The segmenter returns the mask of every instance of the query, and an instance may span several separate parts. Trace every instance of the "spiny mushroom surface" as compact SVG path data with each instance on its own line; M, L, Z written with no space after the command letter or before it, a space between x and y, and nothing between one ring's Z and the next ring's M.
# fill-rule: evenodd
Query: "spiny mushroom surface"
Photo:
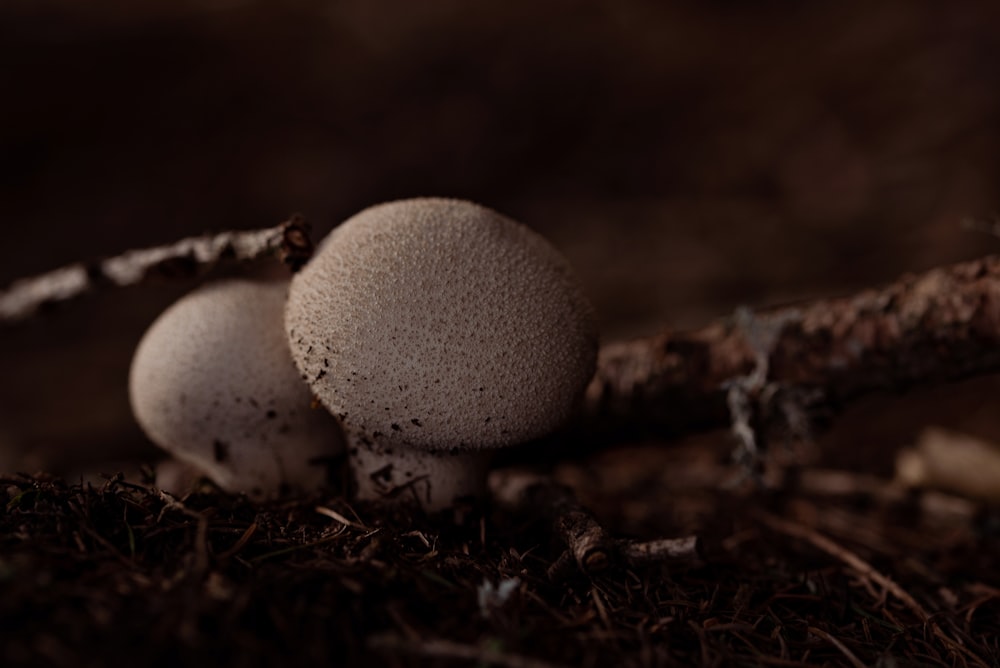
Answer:
M364 210L331 232L309 264L293 278L286 312L286 327L296 364L320 401L342 421L349 438L349 451L361 497L384 496L409 487L427 508L447 506L454 495L481 493L485 468L462 455L530 441L554 430L570 416L596 366L597 336L593 311L567 261L537 233L485 207L454 199L416 199L387 203ZM477 470L464 475L466 465Z
M147 331L136 350L130 372L129 393L135 418L151 440L180 460L188 462L228 491L270 496L287 488L316 488L326 480L327 460L343 450L343 440L336 422L325 410L310 408L312 395L293 365L281 324L288 287L288 281L267 283L242 280L231 280L209 284L185 296L166 310Z

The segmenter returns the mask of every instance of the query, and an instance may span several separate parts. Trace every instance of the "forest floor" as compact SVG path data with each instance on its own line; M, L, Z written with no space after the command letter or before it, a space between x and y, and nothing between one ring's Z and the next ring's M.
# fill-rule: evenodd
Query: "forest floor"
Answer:
M204 487L180 500L114 477L102 485L72 484L43 476L8 475L0 481L0 584L0 663L5 666L202 665L314 665L668 666L764 665L994 666L1000 663L1000 581L995 570L1000 548L1000 519L991 509L945 494L902 492L886 479L843 471L808 469L788 474L769 490L741 483L722 446L670 447L649 443L607 450L557 468L554 476L572 487L612 533L639 538L696 533L703 543L701 563L638 565L617 563L595 577L568 570L552 577L548 571L563 550L544 523L494 510L444 518L368 504L348 504L338 492L259 504Z
M996 85L998 3L973 3L957 12L933 2L710 3L601 2L567 13L565 3L483 3L474 13L452 0L330 3L320 0L79 2L0 2L0 80L8 93L0 133L1 284L59 266L214 230L271 225L300 210L323 232L362 208L387 199L435 194L475 199L528 223L567 254L596 304L605 341L704 324L747 304L756 308L846 294L932 267L995 252L997 239L963 229L963 219L989 219L1000 207L1000 89ZM128 478L82 479L73 471L101 462L158 456L131 417L125 386L135 344L158 313L194 285L175 282L81 300L0 335L0 666L311 666L1000 666L1000 510L951 495L902 491L891 482L892 455L930 424L961 430L1000 443L999 375L872 400L839 417L821 452L757 486L739 480L728 439L719 434L684 445L620 437L553 469L614 536L641 540L698 535L704 548L701 563L614 564L599 575L548 571L564 551L547 524L490 507L454 520L348 501L337 491L258 504L208 487L175 499Z

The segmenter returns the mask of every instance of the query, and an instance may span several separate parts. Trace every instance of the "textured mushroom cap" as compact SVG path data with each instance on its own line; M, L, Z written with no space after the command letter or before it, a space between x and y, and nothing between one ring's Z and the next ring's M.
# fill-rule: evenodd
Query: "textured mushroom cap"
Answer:
M499 447L526 441L552 431L568 418L596 367L597 336L594 313L567 261L537 233L491 210L469 202L443 199L417 199L387 203L364 210L334 230L307 266L293 278L286 311L286 326L294 360L320 401L348 428L384 445L403 444L432 449Z
M343 440L335 420L324 410L311 410L312 395L293 365L281 324L288 282L266 283L236 280L209 284L185 296L162 313L142 338L133 359L130 374L130 398L134 415L149 438L181 460L192 463L226 490L268 494L279 491L282 486L315 487L325 482L326 470L321 460L343 450Z

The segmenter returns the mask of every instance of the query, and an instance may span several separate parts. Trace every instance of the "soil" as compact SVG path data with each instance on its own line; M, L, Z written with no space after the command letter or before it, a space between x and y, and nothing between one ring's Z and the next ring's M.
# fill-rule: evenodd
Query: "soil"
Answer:
M838 492L791 479L769 492L734 482L724 441L711 439L676 449L652 443L596 454L584 462L559 466L554 476L583 490L580 496L617 535L642 539L698 533L703 561L636 566L620 562L592 577L573 569L548 572L563 550L544 522L488 508L432 519L410 509L348 502L337 492L258 504L203 486L180 500L114 477L100 485L74 484L40 476L9 476L0 481L8 493L0 515L0 656L4 666L203 665L353 665L642 666L996 665L1000 658L1000 583L995 568L1000 549L1000 516L972 502L939 494L892 494L888 481L841 472L852 491Z

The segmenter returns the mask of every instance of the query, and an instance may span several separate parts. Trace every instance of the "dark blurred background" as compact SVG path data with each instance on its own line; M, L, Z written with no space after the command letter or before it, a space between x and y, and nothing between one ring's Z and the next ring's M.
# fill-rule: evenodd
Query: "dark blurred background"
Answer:
M599 310L605 339L642 335L664 326L695 327L736 307L846 293L930 266L995 252L1000 240L962 229L965 217L988 219L998 209L1000 165L1000 3L948 5L927 0L780 2L525 1L373 0L148 0L142 3L8 0L0 5L0 283L69 263L212 230L271 226L297 210L322 232L367 205L395 198L436 194L474 199L521 220L549 237L574 262ZM148 447L131 420L125 392L131 350L155 315L192 283L154 285L93 297L0 333L0 468L67 469L90 459L127 457ZM902 442L927 421L948 422L988 434L999 433L990 403L999 383L990 379L914 393L905 401L873 398L845 418L837 443Z

